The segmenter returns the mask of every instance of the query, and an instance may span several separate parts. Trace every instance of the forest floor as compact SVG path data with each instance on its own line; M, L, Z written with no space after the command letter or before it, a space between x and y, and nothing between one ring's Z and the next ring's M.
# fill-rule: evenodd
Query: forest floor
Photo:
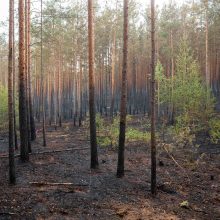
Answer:
M117 150L110 148L99 148L99 156L100 168L96 171L90 170L90 154L88 138L88 133L85 127L74 127L69 123L56 130L47 128L47 147L42 147L41 132L38 133L38 139L32 144L33 152L40 152L71 149L71 151L64 151L30 155L30 163L22 163L16 158L17 185L13 186L8 185L8 158L0 158L0 215L0 219L58 219L100 219L107 220L126 219L130 220L141 219L153 219L158 220L173 219L200 219L215 220L220 219L220 154L216 152L209 152L206 148L206 153L197 154L197 159L191 160L192 156L187 147L176 150L169 154L161 149L158 158L159 163L158 168L158 194L154 199L150 193L150 145L143 142L126 143L125 178L116 178ZM0 140L0 157L7 154L7 142L4 136ZM53 185L49 183L73 183L69 185ZM36 181L40 184L32 184Z

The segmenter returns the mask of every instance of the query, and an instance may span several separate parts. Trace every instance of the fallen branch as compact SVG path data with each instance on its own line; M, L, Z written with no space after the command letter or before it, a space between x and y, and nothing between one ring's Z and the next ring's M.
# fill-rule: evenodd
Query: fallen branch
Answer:
M32 155L47 154L54 153L65 152L77 150L86 150L91 148L87 147L84 147L86 148L72 148L57 150L50 151L34 152L29 154ZM1 155L0 158L8 158L8 155ZM17 154L14 156L15 158L20 157L20 154Z
M194 208L195 207L190 207L190 209L196 212L198 212L206 214L208 213L206 211L196 207Z
M0 212L0 215L18 215L16 213L8 212Z
M65 183L60 183L44 182L30 182L28 183L37 187L46 186L78 186L76 187L83 186L88 186L88 184L79 184L64 182Z
M45 154L50 153L54 153L65 152L77 150L84 150L91 149L89 147L85 147L83 148L73 148L63 149L50 151L36 152L29 154L32 155Z
M186 175L189 181L190 181L190 179L184 168L180 165L170 153L166 147L164 143L163 147L167 153L168 155L180 169L183 170L183 171Z

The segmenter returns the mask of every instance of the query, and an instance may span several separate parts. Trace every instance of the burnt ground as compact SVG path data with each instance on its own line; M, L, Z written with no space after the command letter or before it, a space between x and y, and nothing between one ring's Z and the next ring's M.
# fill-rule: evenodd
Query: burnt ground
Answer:
M192 154L186 148L174 150L169 156L163 149L159 150L158 183L158 194L154 199L150 193L150 153L149 144L141 142L127 143L126 148L125 177L121 179L116 178L117 153L116 149L106 148L99 149L100 170L94 171L89 170L90 163L88 135L86 129L73 127L69 124L65 124L63 128L56 131L52 129L47 129L47 147L42 147L41 136L39 132L37 141L33 143L33 152L38 152L69 149L73 148L77 150L31 155L29 163L22 163L16 157L16 164L17 182L16 186L9 186L8 181L8 158L0 158L0 219L104 219L170 219L202 219L213 220L220 219L220 154L207 151L197 156L195 160L190 159ZM7 144L3 136L0 140L0 153L1 157L6 154ZM72 185L35 185L30 182L67 183L72 183ZM183 201L187 201L190 206L184 207L179 206ZM88 147L88 149L79 149Z

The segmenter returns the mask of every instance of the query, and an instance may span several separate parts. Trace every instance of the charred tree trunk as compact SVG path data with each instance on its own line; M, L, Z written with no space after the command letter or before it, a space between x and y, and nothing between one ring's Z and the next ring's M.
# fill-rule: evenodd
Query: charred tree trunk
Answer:
M128 45L128 0L124 0L124 23L123 48L123 66L121 82L121 94L120 113L120 126L119 141L118 158L117 173L117 177L119 177L119 178L124 176L124 154L125 142L126 122L126 117L127 97L127 65Z
M151 54L151 97L151 192L154 196L156 193L156 146L155 127L155 4L154 0L151 0L151 45L152 49Z
M18 150L18 145L17 134L17 130L16 113L16 101L15 103L16 97L16 86L15 82L16 78L15 65L15 39L14 22L14 11L13 12L13 15L12 19L13 17L12 33L13 40L12 45L13 57L12 55L13 59L13 110L14 126L14 145L16 150ZM13 1L13 10L14 10L14 4L14 0Z
M28 61L29 54L28 54L29 52L28 47L29 49L28 28L29 26L28 21L28 0L25 0L25 62L26 60L25 64L26 82L26 93L27 97L26 99L27 117L27 126L28 148L30 154L31 152L31 136L30 123L30 119L29 102L29 83L28 85L29 77L29 59Z
M94 169L98 168L99 165L98 160L97 144L96 129L96 119L95 100L95 95L94 76L94 29L93 10L93 0L88 0L88 34L89 54L89 103L90 123L90 132L91 152L91 168Z
M19 115L20 135L20 140L21 160L24 162L29 160L28 146L28 142L27 131L28 133L27 126L27 117L26 100L27 96L26 95L26 83L25 62L25 37L24 33L25 29L24 2L24 0L19 0Z
M113 124L114 110L115 94L115 56L116 40L116 33L114 29L113 37L112 54L112 60L111 69L112 67L111 76L111 99L110 114L112 122Z
M55 131L57 128L57 90L56 83L57 85L56 80L56 69L54 69L53 74L54 83L53 88L53 95L54 109L54 121Z
M58 109L57 107L58 111L58 119L59 127L62 127L61 112L61 43L59 39L59 48L58 63L58 89L57 87L58 91L57 90L58 94Z
M13 107L14 109L13 98L13 58L14 54L13 47L13 39L14 19L14 0L10 0L9 4L9 15L10 13L9 22L9 46L8 65L8 110L9 130L9 180L11 184L15 184L16 180L15 173L14 151L14 120L13 113L14 115Z
M28 16L28 23L27 21L28 29L28 71L28 95L29 111L30 129L30 133L31 139L33 142L36 138L36 134L35 123L33 115L32 97L31 90L31 52L30 45L31 39L30 22L31 17L30 16L30 7L31 3L30 0L28 0L27 4Z
M45 106L44 99L44 91L43 74L43 35L42 37L43 31L43 5L42 0L41 1L41 88L42 104L41 102L42 106L42 119L43 117L42 126L43 142L43 146L46 146L46 137L45 120L45 109L44 104Z
M207 90L209 89L210 85L210 80L209 65L209 54L208 56L209 50L209 46L208 42L209 38L208 21L208 1L206 1L206 6L204 7L206 7L205 11L206 9L205 16L205 66L206 76L206 80Z

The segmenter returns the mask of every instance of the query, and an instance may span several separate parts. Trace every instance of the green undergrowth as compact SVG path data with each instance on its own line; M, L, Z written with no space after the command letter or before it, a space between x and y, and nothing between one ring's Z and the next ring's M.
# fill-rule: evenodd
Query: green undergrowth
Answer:
M186 147L186 146L190 147L195 148L194 150L199 147L200 147L201 143L197 143L197 136L206 135L203 139L208 139L211 144L219 144L220 140L220 119L214 116L213 117L203 124L200 121L200 128L198 125L199 123L194 124L184 124L184 120L180 119L180 116L174 125L172 126L167 126L164 128L160 130L160 139L164 142L171 143L175 144L176 148L181 147ZM184 118L187 120L185 116Z
M175 139L175 144L177 141L181 145L195 145L196 141L196 135L209 132L209 138L212 143L217 143L220 137L220 120L216 119L214 108L216 103L216 100L210 88L205 83L200 70L198 62L194 57L192 50L188 44L188 40L184 37L180 42L176 59L176 66L174 75L168 73L171 77L167 76L161 63L158 61L156 69L158 111L165 114L163 125L165 128L163 132L167 134L168 130L170 133L169 138ZM170 127L166 124L173 124ZM170 113L167 114L167 109Z
M215 119L211 119L209 122L210 129L209 133L211 140L211 142L215 144L219 143L220 139L220 118L213 118Z
M103 119L100 115L101 114L97 114L96 119L96 124L97 130L98 136L97 134L97 139L99 146L103 147L110 146L115 147L118 145L119 131L119 125L120 119L118 116L113 119L113 123L108 122ZM150 140L150 134L149 132L141 131L140 129L133 127L129 124L133 121L132 116L128 115L127 118L127 123L128 125L126 129L126 142L134 142L138 141L149 142Z
M0 98L1 102L0 109L0 130L2 130L6 128L7 127L8 115L8 93L6 88L1 85L0 86Z
M0 108L0 131L3 131L7 129L8 125L8 92L7 88L3 86L0 83L0 101L1 99ZM16 111L16 115L17 117L16 116L17 126L18 124L18 104L17 95L15 101Z

